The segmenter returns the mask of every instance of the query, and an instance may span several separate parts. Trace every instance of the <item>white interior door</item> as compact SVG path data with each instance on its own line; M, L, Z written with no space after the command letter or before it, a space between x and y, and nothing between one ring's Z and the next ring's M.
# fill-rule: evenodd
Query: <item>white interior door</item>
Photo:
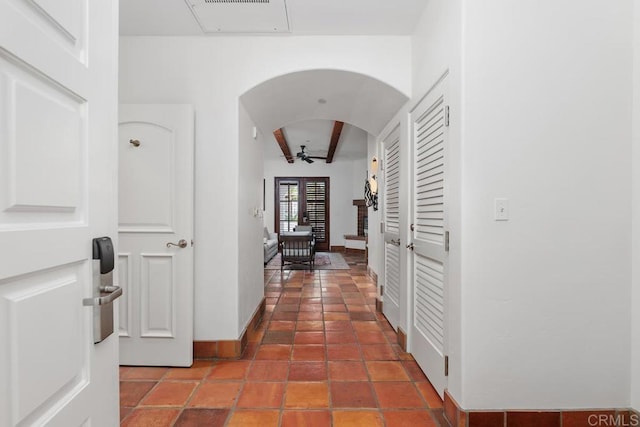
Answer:
M194 200L193 191L194 115L191 105L121 105L119 123L119 230L120 248L118 265L120 283L125 292L120 305L120 363L124 365L187 366L192 365L193 345L193 212Z
M385 261L384 276L383 313L395 330L399 326L400 314L400 300L401 296L400 287L401 276L400 229L400 181L401 177L400 162L400 127L398 126L383 140L384 160L384 188L383 192L384 198L383 208L384 222L384 257Z
M94 297L92 278L92 237L109 236L116 240L117 201L115 164L118 155L114 141L117 135L117 2L107 1L0 0L0 411L0 426L113 426L119 423L117 352L118 342L116 333L94 346L93 336L93 307L83 306L83 299Z
M438 392L443 396L446 380L445 370L446 328L447 243L445 231L448 225L446 197L446 162L448 146L448 114L445 102L446 77L421 101L411 113L413 173L412 202L412 234L413 254L410 258L412 281L412 324L410 336L410 349L414 357Z

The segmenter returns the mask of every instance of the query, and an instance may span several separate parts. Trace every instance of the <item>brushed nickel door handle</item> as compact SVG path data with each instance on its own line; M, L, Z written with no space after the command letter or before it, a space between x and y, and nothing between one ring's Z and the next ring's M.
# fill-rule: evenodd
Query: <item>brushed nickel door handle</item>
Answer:
M123 294L122 288L118 286L104 286L100 288L101 292L107 295L91 298L87 298L83 299L83 306L97 306L104 305L108 304L112 302Z
M177 243L168 242L166 245L167 248L174 246L182 248L186 248L188 244L186 240L184 239L182 239Z

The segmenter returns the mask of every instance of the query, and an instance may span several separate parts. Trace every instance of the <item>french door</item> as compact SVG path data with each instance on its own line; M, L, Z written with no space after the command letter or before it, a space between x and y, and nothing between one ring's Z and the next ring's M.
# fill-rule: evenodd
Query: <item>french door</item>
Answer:
M279 234L283 232L293 231L297 225L311 225L316 239L316 251L330 251L329 177L275 177L275 222L274 226L275 232Z

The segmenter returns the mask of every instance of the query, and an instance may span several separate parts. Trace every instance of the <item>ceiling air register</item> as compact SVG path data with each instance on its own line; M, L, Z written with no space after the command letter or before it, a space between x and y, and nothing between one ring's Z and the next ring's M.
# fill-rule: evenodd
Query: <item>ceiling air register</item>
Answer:
M212 34L221 33L290 33L287 11L286 0L185 0L195 19L204 33Z

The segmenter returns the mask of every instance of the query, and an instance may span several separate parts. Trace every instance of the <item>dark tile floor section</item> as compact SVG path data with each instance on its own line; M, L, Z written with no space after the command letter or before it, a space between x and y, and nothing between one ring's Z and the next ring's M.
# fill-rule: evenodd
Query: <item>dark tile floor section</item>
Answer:
M366 273L366 264L357 256L346 255L351 270L291 271L265 270L266 315L258 329L250 333L248 346L240 361L197 360L191 368L168 368L122 367L120 371L121 407L121 425L126 427L149 426L267 427L272 426L294 427L315 426L343 427L374 426L448 427L443 416L442 402L410 354L404 353L397 344L395 333L383 316L375 312L376 287Z

